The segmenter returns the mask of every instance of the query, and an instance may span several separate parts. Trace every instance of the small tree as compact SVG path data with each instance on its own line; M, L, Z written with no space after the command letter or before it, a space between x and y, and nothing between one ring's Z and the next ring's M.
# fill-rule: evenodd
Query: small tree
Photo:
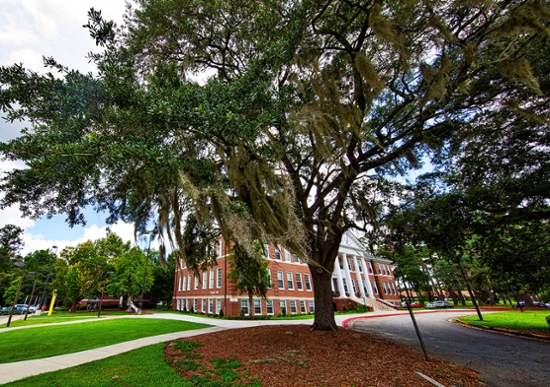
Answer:
M128 252L118 257L113 259L114 273L111 277L111 283L108 289L111 294L118 296L128 296L128 303L131 304L136 295L140 293L143 286L146 293L153 286L154 278L150 270L145 275L146 256L140 248L134 247ZM144 283L145 276L145 285Z
M248 295L250 311L250 315L254 317L254 312L253 297L256 296L266 298L268 290L270 286L270 278L267 270L268 262L263 256L261 246L259 242L255 241L254 244L255 252L254 256L250 256L248 252L242 247L237 244L228 258L230 270L228 274L228 277L236 289L242 294L246 293Z

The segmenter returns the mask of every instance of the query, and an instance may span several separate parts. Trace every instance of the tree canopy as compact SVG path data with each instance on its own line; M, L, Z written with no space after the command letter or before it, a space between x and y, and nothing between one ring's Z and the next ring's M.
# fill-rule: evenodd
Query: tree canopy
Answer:
M25 161L29 168L8 172L0 187L6 193L1 205L19 204L27 216L67 212L70 224L83 223L81 208L88 205L111 212L110 222L118 219L133 220L143 232L151 220L183 250L182 221L192 212L203 230L219 227L226 240L235 240L253 255L253 240L279 242L308 261L314 282L316 311L314 329L335 329L330 285L333 266L343 233L349 229L375 229L382 213L396 193L390 179L420 165L427 156L439 161L449 156L445 144L462 142L462 132L475 122L495 122L490 112L496 107L517 106L509 111L510 119L520 118L526 110L517 96L540 93L540 86L533 75L532 41L548 39L548 4L544 1L376 1L256 1L248 3L211 0L138 0L119 33L93 9L87 28L104 52L92 55L100 71L97 78L67 69L49 57L45 63L61 74L41 76L18 65L0 68L0 105L9 120L25 119L33 125L20 137L0 146L4 158Z

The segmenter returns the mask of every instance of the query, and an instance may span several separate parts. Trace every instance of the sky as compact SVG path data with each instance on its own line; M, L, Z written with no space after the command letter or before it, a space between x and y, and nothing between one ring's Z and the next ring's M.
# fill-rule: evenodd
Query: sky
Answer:
M95 72L95 68L85 56L91 51L98 51L94 41L82 25L87 23L87 12L92 7L101 11L105 19L114 21L120 26L125 8L125 0L0 0L0 66L9 66L15 63L22 63L24 67L37 72L45 72L42 56L53 57L62 65L85 72ZM75 246L79 243L105 237L107 228L104 214L96 214L93 210L86 211L87 226L76 226L71 229L65 221L65 216L59 215L49 219L44 218L36 220L23 218L17 206L0 211L0 227L13 223L24 229L23 237L25 245L22 251L23 255L36 250L51 248L56 245L60 251L67 246ZM0 119L0 141L4 142L19 135L24 124L7 124L4 119ZM134 241L133 224L118 223L110 229L125 240ZM0 173L23 165L0 161Z

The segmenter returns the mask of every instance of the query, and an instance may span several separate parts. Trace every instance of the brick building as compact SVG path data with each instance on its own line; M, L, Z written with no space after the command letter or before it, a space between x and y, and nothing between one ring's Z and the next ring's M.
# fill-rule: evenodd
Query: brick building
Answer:
M185 267L184 262L180 260L176 266L173 301L173 310L191 311L208 314L219 314L221 309L225 315L248 315L252 306L256 315L277 315L281 313L301 314L314 313L315 309L312 280L308 265L281 246L265 246L264 251L269 260L268 270L272 285L267 294L268 300L254 297L253 305L249 305L248 295L237 292L226 276L229 266L226 257L229 250L224 240L220 240L214 247L217 255L217 265L203 272L197 277ZM340 246L338 259L334 268L332 285L335 309L339 310L361 302L374 310L381 310L394 308L400 306L400 300L390 261L370 255L354 235L348 232L344 237Z

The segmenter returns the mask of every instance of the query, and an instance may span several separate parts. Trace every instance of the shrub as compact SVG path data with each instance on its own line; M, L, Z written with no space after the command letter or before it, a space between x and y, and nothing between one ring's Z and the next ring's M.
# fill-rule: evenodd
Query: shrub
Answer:
M550 327L550 315L549 315L545 317L546 322Z

